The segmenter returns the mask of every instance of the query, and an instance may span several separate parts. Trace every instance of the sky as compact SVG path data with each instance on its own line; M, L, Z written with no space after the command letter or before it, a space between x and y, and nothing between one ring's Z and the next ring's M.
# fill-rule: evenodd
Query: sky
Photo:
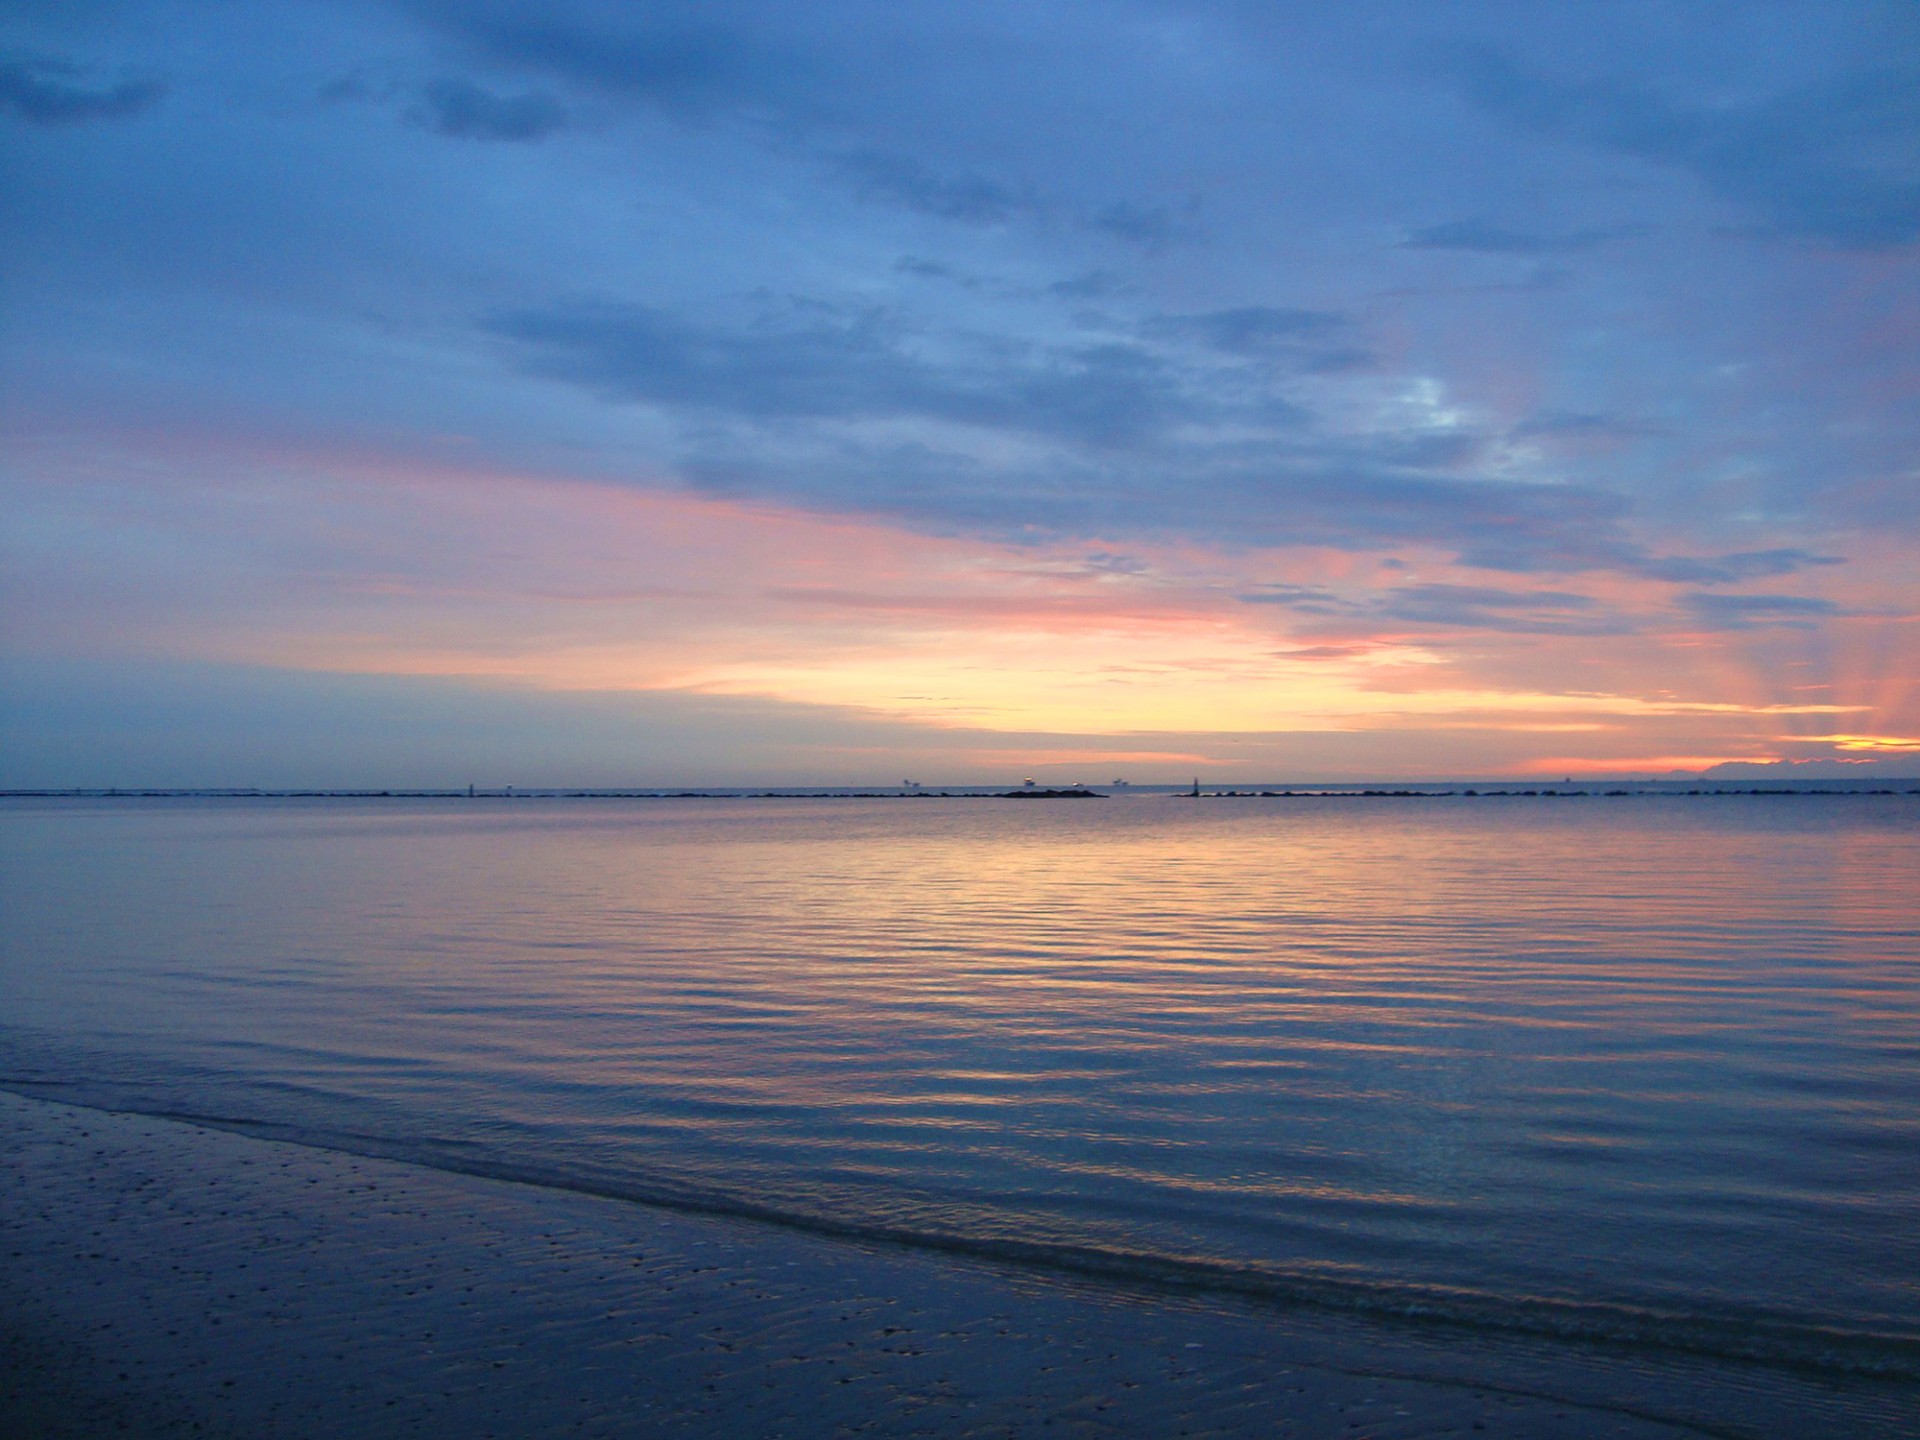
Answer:
M1898 3L1124 3L376 0L256 5L11 0L0 35L0 785L728 784L1589 776L1920 775L1920 6Z

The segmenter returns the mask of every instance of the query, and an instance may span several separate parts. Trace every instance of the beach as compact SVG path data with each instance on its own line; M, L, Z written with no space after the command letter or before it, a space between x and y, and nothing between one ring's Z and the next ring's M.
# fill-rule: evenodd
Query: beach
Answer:
M5 1143L0 1428L15 1436L733 1435L1137 1436L1588 1436L1640 1440L1738 1431L1658 1421L1596 1404L1392 1374L1395 1357L1333 1324L1128 1293L971 1263L244 1136L181 1121L96 1110L0 1094Z

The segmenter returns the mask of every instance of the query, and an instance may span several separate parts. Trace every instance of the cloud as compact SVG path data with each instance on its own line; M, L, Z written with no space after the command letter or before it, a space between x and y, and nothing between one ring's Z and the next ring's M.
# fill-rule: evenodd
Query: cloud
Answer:
M729 496L757 495L811 508L872 514L934 533L974 533L1013 541L1182 537L1230 547L1319 546L1366 552L1408 544L1432 544L1462 555L1485 550L1489 534L1502 536L1501 568L1532 573L1618 568L1626 503L1619 496L1575 486L1545 486L1418 472L1396 464L1376 439L1276 433L1256 441L1230 443L1190 437L1169 412L1159 426L1128 444L1093 447L1070 442L1023 449L989 432L974 449L928 441L868 442L858 433L830 425L695 437L676 467L690 484Z
M1551 410L1539 413L1514 426L1510 433L1516 437L1631 439L1666 433L1663 428L1640 420L1587 412Z
M0 110L34 124L55 125L130 118L151 109L164 95L167 89L160 81L127 79L103 88L80 84L81 70L69 62L55 60L0 60Z
M1085 572L1109 576L1139 576L1151 573L1151 566L1145 561L1133 556L1113 552L1095 551L1088 554L1083 561Z
M1821 555L1794 547L1713 555L1665 556L1649 553L1642 545L1624 538L1618 528L1603 524L1570 550L1545 549L1523 534L1517 546L1511 534L1492 533L1462 551L1462 560L1480 568L1521 572L1603 569L1668 583L1699 585L1730 584L1793 573L1809 568L1846 563L1842 557Z
M1155 354L1121 342L1049 348L993 346L936 358L886 312L812 305L734 325L693 322L665 310L642 305L597 302L511 312L489 320L490 330L523 346L535 371L586 385L611 397L728 413L756 420L811 418L843 420L909 417L1067 438L1098 446L1138 438L1160 425L1163 412L1176 397L1189 413L1202 402L1175 394L1178 385Z
M1350 323L1346 316L1330 311L1252 305L1191 314L1166 314L1150 318L1142 327L1148 335L1186 340L1235 355L1270 355L1295 350L1304 343L1320 341L1347 328Z
M1775 627L1812 628L1817 621L1848 613L1835 603L1821 598L1780 594L1732 595L1696 592L1680 596L1681 603L1692 615L1716 629L1739 630Z
M1629 633L1636 627L1625 617L1603 607L1590 596L1558 590L1524 590L1436 583L1400 586L1353 600L1320 586L1269 585L1238 596L1243 602L1280 605L1300 613L1318 616L1338 616L1415 626L1531 634L1610 635ZM1336 647L1329 658L1342 658L1350 647Z
M999 225L1020 216L1043 216L1050 207L1029 187L1017 186L977 174L944 175L909 156L874 150L863 150L840 156L836 167L850 181L856 193L864 198L881 200L941 218L973 224Z
M1236 598L1244 603L1281 606L1314 615L1332 615L1357 612L1361 606L1325 587L1273 583L1239 594Z
M1694 586L1729 584L1831 561L1797 548L1674 558L1653 553L1629 535L1630 501L1606 488L1486 478L1482 466L1500 437L1465 424L1375 423L1356 431L1331 431L1288 397L1295 366L1248 365L1275 354L1301 363L1348 323L1335 312L1257 306L1155 317L1127 332L1042 342L914 326L890 308L798 300L696 314L632 302L581 300L498 312L482 322L517 369L584 388L613 404L646 404L678 432L669 459L687 484L727 496L757 495L832 512L876 514L941 533L966 530L1002 538L1099 539L1182 534L1225 544L1321 545L1367 551L1418 542L1447 548L1465 565L1519 575L1610 571Z
M1202 238L1198 221L1200 202L1196 196L1179 206L1122 199L1095 207L1081 218L1081 222L1090 229L1151 248L1158 248L1172 243Z
M1432 583L1399 587L1382 594L1375 612L1388 619L1423 625L1523 633L1582 635L1627 634L1634 628L1624 617L1605 610L1590 596L1561 591L1520 591L1487 587Z
M1273 652L1276 658L1294 661L1336 661L1357 659L1369 655L1378 647L1371 642L1330 644L1295 647Z
M1068 300L1089 300L1105 298L1125 293L1132 288L1123 278L1107 270L1094 270L1083 274L1051 283L1047 288L1049 294Z
M1793 573L1811 567L1844 564L1842 557L1820 555L1802 549L1782 548L1704 557L1665 557L1648 559L1638 566L1639 573L1649 578L1687 584L1728 584Z
M1307 615L1486 632L1595 636L1633 634L1647 626L1585 594L1555 589L1525 589L1426 582L1373 591L1354 597L1322 586L1264 585L1235 597L1246 603L1276 605ZM1822 619L1850 613L1834 603L1820 598L1776 594L1736 596L1694 591L1678 598L1694 623L1719 631L1781 627L1810 628Z
M829 168L846 180L859 198L894 205L945 220L977 226L1001 226L1018 220L1065 225L1098 232L1151 249L1198 237L1197 205L1178 207L1121 201L1090 207L1075 206L1047 194L1030 182L1015 182L971 170L941 171L909 155L882 149L863 148L839 154L829 162Z
M491 61L544 72L558 79L609 94L640 99L683 114L701 115L724 109L753 108L790 111L801 105L810 77L803 55L776 45L748 27L728 24L697 7L661 4L621 15L616 24L595 17L574 17L550 6L533 13L514 5L435 4L424 7L448 29L466 39Z
M1027 526L1052 535L1180 531L1342 544L1447 536L1462 544L1500 543L1533 569L1549 551L1607 561L1595 544L1622 511L1622 501L1577 488L1466 481L1444 473L1471 460L1478 436L1416 429L1318 438L1265 372L1250 375L1238 355L1171 354L1141 341L1099 338L1049 344L912 329L889 310L798 302L727 322L629 302L589 301L509 311L484 322L524 370L586 387L611 401L647 403L688 424L682 470L694 483L735 494L756 489L833 508L871 509L936 525L982 524L998 532ZM1274 311L1254 316L1199 316L1196 326L1238 345L1325 328L1317 315ZM909 438L875 440L871 421L910 425ZM1231 440L1212 431L1219 422L1235 426Z
M1454 221L1412 231L1399 245L1404 249L1444 250L1529 256L1590 250L1608 239L1627 232L1619 229L1588 229L1561 235L1547 235L1509 230L1477 221Z
M883 78L908 65L932 77L944 70L947 23L901 15L848 26L846 18L750 6L661 3L644 7L544 7L536 18L513 5L436 3L423 8L487 64L543 75L560 85L647 106L695 127L727 125L822 166L861 198L968 225L1001 226L1017 220L1071 227L1152 249L1199 237L1197 195L1172 203L1136 196L1077 200L1026 177L999 173L999 168L936 158L901 142L902 133L940 128L900 123L939 115L902 115Z
M1806 781L1818 780L1881 781L1920 776L1920 759L1911 753L1886 756L1849 755L1837 747L1796 740L1780 742L1797 750L1815 750L1826 752L1806 758L1786 758L1769 761L1729 761L1713 765L1700 772L1702 778L1720 780Z
M1920 239L1920 69L1910 62L1852 71L1760 101L1711 105L1674 101L1635 80L1564 81L1528 72L1502 52L1489 48L1469 52L1459 67L1466 94L1479 106L1521 128L1687 170L1713 192L1762 216L1765 230L1854 248L1905 245Z
M421 87L421 106L413 114L413 119L440 134L456 138L498 141L531 141L541 139L568 124L568 112L561 103L550 95L534 92L503 96L464 79L440 78Z

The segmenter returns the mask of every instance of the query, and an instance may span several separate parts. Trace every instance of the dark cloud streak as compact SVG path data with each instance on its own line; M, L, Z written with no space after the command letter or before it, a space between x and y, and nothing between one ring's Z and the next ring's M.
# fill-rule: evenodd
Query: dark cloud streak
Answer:
M1452 251L1533 256L1591 250L1605 241L1628 232L1622 229L1588 229L1562 235L1543 235L1510 230L1476 221L1457 221L1426 227L1412 232L1400 244L1401 249Z
M1731 584L1794 573L1811 567L1844 564L1842 557L1820 555L1794 547L1762 551L1733 553L1714 557L1668 557L1648 560L1639 567L1639 572L1649 578L1685 584Z
M860 197L958 223L998 226L1019 220L1072 227L1150 250L1200 238L1197 195L1175 203L1126 195L1089 202L1072 200L1025 176L999 172L1001 167L947 163L900 146L895 125L876 110L875 65L934 62L940 41L914 29L917 22L904 12L879 25L862 15L870 31L850 46L846 16L741 4L663 3L625 9L576 4L545 7L536 19L514 5L442 1L420 7L441 29L463 40L484 63L530 73L604 98L638 103L695 126L735 125L776 147L808 157Z
M699 7L665 4L625 13L610 21L595 10L569 16L564 7L544 7L536 16L519 6L441 3L423 7L442 27L469 40L490 61L543 73L609 95L639 99L687 116L741 108L791 112L802 104L804 58L763 41L746 28L715 20Z
M440 78L421 87L421 107L414 112L414 118L440 134L455 138L497 141L536 141L568 124L568 110L553 97L537 92L503 96L464 79Z
M0 60L0 109L30 123L50 126L132 118L156 106L166 92L165 84L153 79L127 79L102 89L81 84L82 70L69 62L54 60Z
M1028 347L939 359L917 352L892 316L877 310L851 312L817 305L736 327L693 323L668 312L643 305L589 303L493 316L487 328L527 348L529 368L618 398L731 413L757 421L910 417L1053 436L1099 447L1142 438L1158 427L1177 386L1161 361L1148 350L1121 342L1043 349ZM1203 403L1191 395L1178 398L1190 412Z
M1746 630L1771 627L1812 628L1818 621L1847 613L1840 605L1822 598L1781 594L1735 595L1696 592L1681 596L1681 604L1694 618L1717 630Z
M1867 248L1910 244L1920 237L1920 66L1911 62L1843 73L1762 101L1717 106L1672 99L1633 79L1564 81L1530 71L1501 50L1488 47L1467 52L1460 66L1466 94L1483 109L1522 128L1684 169L1717 194L1758 213L1775 233Z
M1593 636L1630 634L1637 628L1630 618L1607 609L1585 594L1553 590L1525 590L1438 583L1399 586L1352 600L1326 588L1314 586L1270 585L1237 597L1245 603L1276 605L1310 616L1364 621L1370 625L1393 624L1502 633Z
M1020 217L1042 217L1051 209L1036 191L977 174L943 175L909 156L874 150L861 150L841 156L835 165L861 197L897 204L935 217L972 224L999 225Z
M1241 355L1270 355L1291 352L1304 344L1321 341L1346 329L1351 324L1345 316L1328 311L1253 305L1202 313L1161 315L1149 319L1142 328L1151 336L1189 340L1226 353Z

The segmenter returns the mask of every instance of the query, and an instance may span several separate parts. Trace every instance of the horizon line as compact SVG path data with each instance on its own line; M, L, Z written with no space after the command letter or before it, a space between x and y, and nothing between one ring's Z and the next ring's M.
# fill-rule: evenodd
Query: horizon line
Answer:
M1333 791L1385 798L1426 794L1478 798L1486 786L1491 796L1570 796L1566 787L1611 786L1616 794L1704 785L1717 792L1778 793L1839 786L1848 792L1900 793L1887 787L1920 786L1920 774L1855 776L1711 776L1671 772L1661 777L1573 776L1557 780L1492 777L1263 781L1117 781L1101 783L1015 781L960 782L741 784L520 785L362 785L340 786L158 785L91 785L0 787L0 799L262 798L521 799L609 798L970 798L1125 793L1181 795L1195 793L1214 798L1311 796Z

